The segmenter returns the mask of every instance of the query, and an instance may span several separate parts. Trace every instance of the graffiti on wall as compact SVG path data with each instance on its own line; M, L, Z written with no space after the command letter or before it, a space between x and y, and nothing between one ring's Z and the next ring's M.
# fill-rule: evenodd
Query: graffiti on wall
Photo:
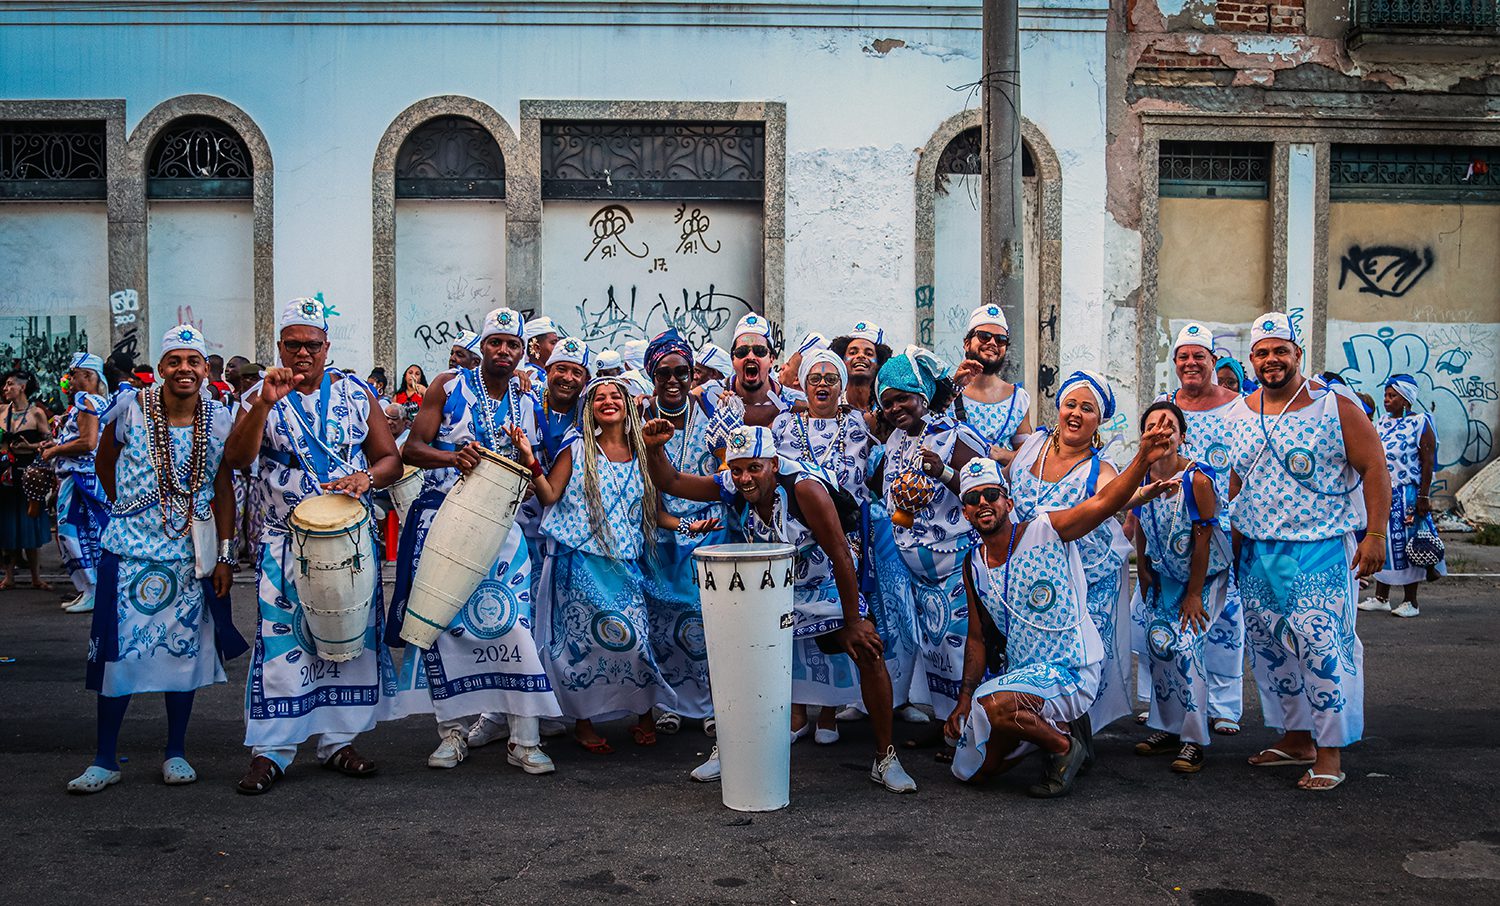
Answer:
M110 293L110 303L113 331L118 338L113 345L111 352L135 359L138 353L138 331L139 297L137 290L129 288Z
M1432 415L1439 440L1438 468L1474 465L1487 461L1493 452L1494 403L1500 398L1496 391L1495 325L1389 325L1370 331L1367 324L1347 324L1356 330L1342 342L1342 366L1338 372L1354 387L1381 401L1385 382L1394 374L1411 374L1419 384L1418 400L1424 410Z
M719 290L711 282L705 290L681 288L680 298L657 292L655 302L642 299L637 286L618 291L615 285L608 286L600 299L585 299L577 307L578 335L591 344L604 348L615 346L631 339L650 338L670 328L676 330L696 349L720 336L752 309L745 299ZM778 326L772 324L774 334Z
M1351 275L1358 281L1358 292L1383 297L1401 297L1411 290L1433 266L1435 257L1431 246L1420 250L1392 245L1380 245L1366 248L1356 244L1351 246L1341 259L1338 288L1343 289Z

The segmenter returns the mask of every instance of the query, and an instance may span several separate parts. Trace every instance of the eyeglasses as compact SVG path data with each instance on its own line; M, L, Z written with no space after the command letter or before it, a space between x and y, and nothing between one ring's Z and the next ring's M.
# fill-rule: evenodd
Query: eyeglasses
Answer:
M961 502L966 506L977 506L982 498L985 502L994 503L1005 493L1001 488L992 486L987 488L971 490L962 495Z
M809 387L814 386L836 386L841 382L838 373L817 373L809 375L806 382Z
M978 341L980 345L993 341L1000 345L1008 345L1009 339L1008 335L977 329L972 332L972 337Z
M770 356L770 348L765 345L741 345L733 348L732 353L733 357L737 359L742 359L748 357L764 358Z
M660 366L653 373L653 377L657 380L675 380L680 383L688 383L694 374L691 366L681 365L676 367Z
M292 341L282 340L280 344L290 353L295 354L299 352L305 353L310 355L318 352L326 345L326 341Z

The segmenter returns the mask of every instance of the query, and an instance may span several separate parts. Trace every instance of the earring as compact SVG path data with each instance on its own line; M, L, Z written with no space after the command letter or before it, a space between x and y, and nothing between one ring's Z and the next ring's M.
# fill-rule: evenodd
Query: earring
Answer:
M1096 429L1094 433L1093 432L1092 445L1096 448L1103 448L1103 442L1098 430Z

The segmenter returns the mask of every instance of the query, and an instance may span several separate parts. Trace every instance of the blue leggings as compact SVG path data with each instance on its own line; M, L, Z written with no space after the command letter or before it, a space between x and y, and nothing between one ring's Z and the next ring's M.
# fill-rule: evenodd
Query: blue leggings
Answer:
M97 752L94 764L111 771L119 770L117 755L119 734L132 696L111 697L100 694L98 698L97 710L98 732ZM185 738L195 692L164 692L168 723L168 737L164 758L185 757Z

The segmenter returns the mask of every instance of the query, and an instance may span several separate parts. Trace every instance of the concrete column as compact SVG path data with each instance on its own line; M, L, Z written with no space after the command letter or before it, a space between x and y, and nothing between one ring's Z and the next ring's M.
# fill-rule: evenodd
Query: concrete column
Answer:
M1319 275L1316 235L1317 161L1316 146L1310 143L1292 143L1288 146L1286 168L1286 205L1283 230L1286 261L1284 276L1284 294L1286 309L1304 342L1306 369L1321 368L1324 342L1324 319L1315 306L1315 283Z

